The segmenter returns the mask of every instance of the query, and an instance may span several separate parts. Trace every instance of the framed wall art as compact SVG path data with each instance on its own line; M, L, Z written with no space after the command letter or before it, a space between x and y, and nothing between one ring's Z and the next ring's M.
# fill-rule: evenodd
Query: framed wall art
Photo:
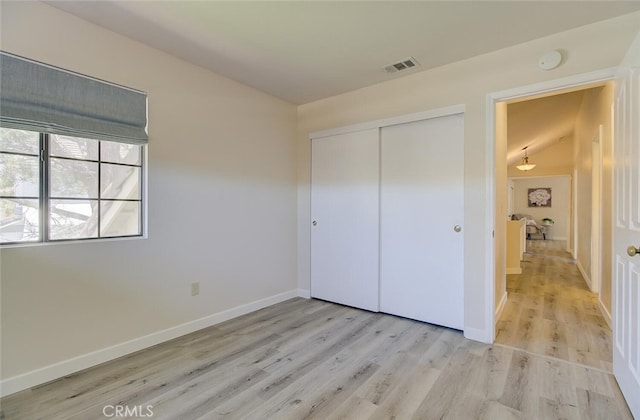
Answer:
M551 207L552 201L552 188L528 188L528 207Z

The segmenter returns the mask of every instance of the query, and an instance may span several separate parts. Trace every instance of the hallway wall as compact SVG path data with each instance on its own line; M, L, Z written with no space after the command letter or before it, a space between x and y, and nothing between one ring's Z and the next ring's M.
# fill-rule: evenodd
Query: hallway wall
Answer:
M612 192L613 188L612 165L613 154L612 139L612 122L613 84L610 83L601 88L591 90L586 93L576 122L575 137L575 147L577 207L577 224L576 257L577 263L588 283L590 283L591 263L591 200L592 182L591 178L592 162L592 141L597 137L600 125L603 124L602 153L603 168L602 173L602 218L603 222L601 236L602 253L600 299L601 305L608 311L610 319L611 307L612 269L611 265L612 229Z
M552 228L552 239L557 240L566 240L570 234L571 216L571 178L568 176L553 176L551 177L532 177L517 179L513 179L515 188L514 213L531 215L538 224L542 223L542 219L547 217L552 219L555 222ZM552 200L551 207L528 207L528 190L535 188L552 188Z

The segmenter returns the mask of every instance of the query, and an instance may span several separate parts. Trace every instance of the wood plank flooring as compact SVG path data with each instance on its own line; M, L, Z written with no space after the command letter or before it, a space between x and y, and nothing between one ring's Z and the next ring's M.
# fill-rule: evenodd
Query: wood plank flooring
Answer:
M507 275L508 301L497 324L496 335L496 343L508 345L537 354L549 356L612 372L612 339L611 332L600 311L598 304L598 296L590 291L569 254L565 250L565 241L555 241L529 240L527 244L527 253L522 263L523 273L519 275Z
M465 339L460 332L393 316L363 311L322 301L296 298L38 387L3 398L0 402L2 419L104 419L114 414L113 406L125 406L154 419L534 419L632 419L612 375L604 369L564 360L501 344L487 345Z

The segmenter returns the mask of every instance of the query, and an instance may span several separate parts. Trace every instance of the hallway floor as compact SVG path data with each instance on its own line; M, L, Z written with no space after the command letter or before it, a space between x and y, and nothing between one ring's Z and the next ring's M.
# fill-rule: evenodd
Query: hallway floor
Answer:
M598 296L590 291L572 259L570 254L565 251L565 241L558 241L529 240L527 244L527 252L522 263L523 273L519 275L507 275L508 300L497 324L496 343L524 350L533 354L551 357L608 372L612 372L612 341L611 332L600 311L598 303Z

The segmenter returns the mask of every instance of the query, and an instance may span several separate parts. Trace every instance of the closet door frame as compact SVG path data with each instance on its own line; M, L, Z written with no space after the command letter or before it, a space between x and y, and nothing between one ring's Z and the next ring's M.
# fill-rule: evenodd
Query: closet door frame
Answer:
M389 126L436 118L443 117L465 113L465 105L452 105L454 106L445 107L427 111L371 121L342 127L323 130L310 133L308 137L311 142L324 138L339 135L367 130L378 129L378 152L380 145L380 137L379 133L382 128ZM318 295L317 284L317 277L316 280L316 287L314 292L314 265L319 261L314 262L314 227L313 222L315 222L317 227L321 222L314 218L313 177L313 166L310 186L311 194L311 210L309 216L308 225L311 231L310 238L310 260L310 285L311 289L310 293L311 297L317 297L353 306L355 305L337 300L328 299ZM356 306L373 311L379 311L379 294L375 307ZM380 279L379 276L379 256L378 254L377 264L378 272L377 277L376 292L379 293ZM379 231L380 223L378 220L378 251L379 249ZM313 156L310 157L313 165ZM379 212L379 203L377 209Z

